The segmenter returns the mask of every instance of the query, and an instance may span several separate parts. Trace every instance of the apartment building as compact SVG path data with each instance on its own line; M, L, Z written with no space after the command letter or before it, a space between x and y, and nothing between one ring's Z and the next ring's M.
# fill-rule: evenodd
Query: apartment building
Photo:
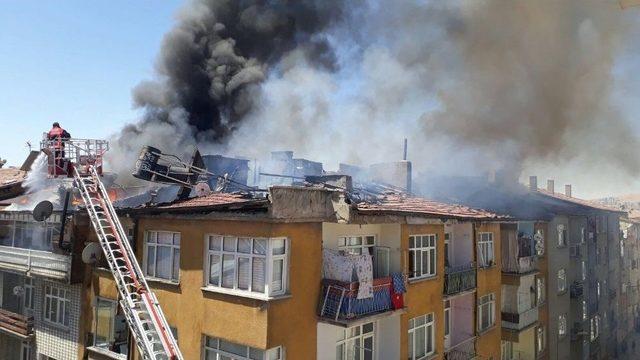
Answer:
M631 216L621 221L622 242L621 246L623 259L622 285L621 304L624 313L620 325L625 330L625 335L620 347L621 352L620 359L633 359L636 355L635 349L640 345L640 293L638 290L640 287L640 240L639 236L640 224L637 219Z
M131 229L134 248L164 311L186 359L215 359L226 356L242 359L419 359L423 358L444 359L499 358L501 354L500 308L501 288L500 218L489 212L445 204L400 194L365 195L356 189L316 186L272 186L267 199L220 193L168 203L120 210L126 228ZM89 359L124 359L124 352L137 358L117 307L117 293L110 273L98 267L85 273L83 307L92 309L81 323L86 355ZM372 259L370 273L366 271L366 258Z

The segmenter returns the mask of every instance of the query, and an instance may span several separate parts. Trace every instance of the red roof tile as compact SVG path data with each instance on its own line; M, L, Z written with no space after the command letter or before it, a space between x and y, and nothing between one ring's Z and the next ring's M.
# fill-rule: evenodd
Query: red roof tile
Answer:
M443 217L472 219L506 219L506 216L501 216L491 212L480 209L475 209L460 205L442 203L422 198L399 195L382 195L379 202L364 202L357 204L358 211L362 213L404 213L409 214L432 215L438 217Z
M537 193L550 197L582 206L584 206L599 210L609 211L614 212L625 212L617 208L600 204L594 201L590 201L573 197L569 197L564 194L556 192L550 192L544 189L538 189Z
M247 205L250 203L256 203L265 201L266 200L252 198L241 194L219 193L212 193L205 196L191 198L189 199L176 201L165 205L159 205L155 208L162 209L180 209L204 207L212 207L237 204L240 205Z
M26 176L26 172L19 169L13 168L7 168L5 169L0 169L0 187L2 187L22 182Z

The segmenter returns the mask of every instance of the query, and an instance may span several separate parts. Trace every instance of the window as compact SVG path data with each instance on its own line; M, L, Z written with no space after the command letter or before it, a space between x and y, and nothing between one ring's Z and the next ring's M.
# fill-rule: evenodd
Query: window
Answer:
M512 360L513 358L513 343L509 341L501 341L501 360Z
M534 236L535 242L536 255L540 256L544 255L544 239L543 230L541 229L537 229Z
M179 278L180 254L180 233L164 231L147 231L145 234L145 273L150 277L178 282Z
M582 281L585 281L587 276L587 272L586 263L583 259L583 261L581 261L581 277Z
M340 331L340 337L336 345L336 360L373 360L375 357L375 347L374 343L375 335L375 324L371 322L345 329Z
M205 335L204 340L203 360L208 360L280 360L284 359L284 352L281 346L267 350L263 350L242 345L230 342L222 339L206 336Z
M435 234L431 234L429 235L415 235L409 237L409 270L410 278L421 278L435 276L437 263L436 246L437 238Z
M119 354L128 354L129 343L128 343L129 329L123 314L118 314L119 308L115 301L98 297L95 308L94 341L93 346L99 348Z
M567 232L566 228L564 224L559 224L557 227L558 247L562 247L566 246L567 236Z
M580 241L583 245L584 244L586 239L585 240L586 236L585 229L584 227L581 228L580 237Z
M588 316L587 313L587 304L585 300L582 300L582 317L583 321L586 321Z
M600 322L600 318L598 314L591 318L590 325L590 340L593 341L597 339L599 335Z
M214 235L207 235L207 252L206 263L207 273L205 281L207 286L222 288L272 296L285 294L287 289L288 262L287 255L289 251L288 239L282 238L257 238Z
M540 326L536 328L536 353L539 354L543 352L545 348L546 343L544 327Z
M599 299L601 294L601 290L600 283L598 280L596 283L596 290L597 298Z
M539 277L537 278L536 279L536 297L537 305L543 304L545 301L545 294L544 279Z
M495 324L495 295L492 293L481 297L478 301L478 330L483 331L491 327Z
M428 314L416 317L409 320L408 335L408 359L413 360L422 359L426 356L433 354L435 351L435 330L434 313Z
M45 288L45 300L44 298L45 308L44 319L51 323L68 327L70 318L70 295L68 290L52 285L46 285Z
M26 315L32 315L35 308L34 305L34 290L33 279L25 276L23 285L24 287L23 306Z
M478 246L478 260L481 267L488 267L493 265L494 259L494 250L493 233L486 232L482 233L479 233Z
M566 289L566 273L565 269L559 269L557 273L557 287L558 293L563 293Z
M338 247L348 253L357 255L368 254L372 256L375 255L373 251L375 246L375 236L371 235L366 236L360 236L338 237Z
M567 332L567 323L566 314L562 314L558 316L558 335L560 338L565 336Z

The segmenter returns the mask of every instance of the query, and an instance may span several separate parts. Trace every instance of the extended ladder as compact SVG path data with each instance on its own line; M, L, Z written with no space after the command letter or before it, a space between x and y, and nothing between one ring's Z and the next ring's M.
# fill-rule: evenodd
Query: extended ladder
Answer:
M183 360L182 356L179 350L155 295L150 290L111 202L98 174L93 166L88 166L88 174L82 174L75 168L74 176L76 185L79 189L93 226L96 232L118 289L121 298L120 304L141 354L145 360Z

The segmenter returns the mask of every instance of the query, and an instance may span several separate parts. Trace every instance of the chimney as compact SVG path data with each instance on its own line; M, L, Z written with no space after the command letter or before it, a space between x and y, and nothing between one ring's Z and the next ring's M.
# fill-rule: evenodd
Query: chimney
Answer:
M572 195L572 188L571 184L566 184L565 187L565 194L567 197L571 197Z
M551 193L554 193L554 180L550 179L548 179L547 182L547 191Z
M537 189L537 176L530 176L529 179L529 189L533 191L536 191Z

